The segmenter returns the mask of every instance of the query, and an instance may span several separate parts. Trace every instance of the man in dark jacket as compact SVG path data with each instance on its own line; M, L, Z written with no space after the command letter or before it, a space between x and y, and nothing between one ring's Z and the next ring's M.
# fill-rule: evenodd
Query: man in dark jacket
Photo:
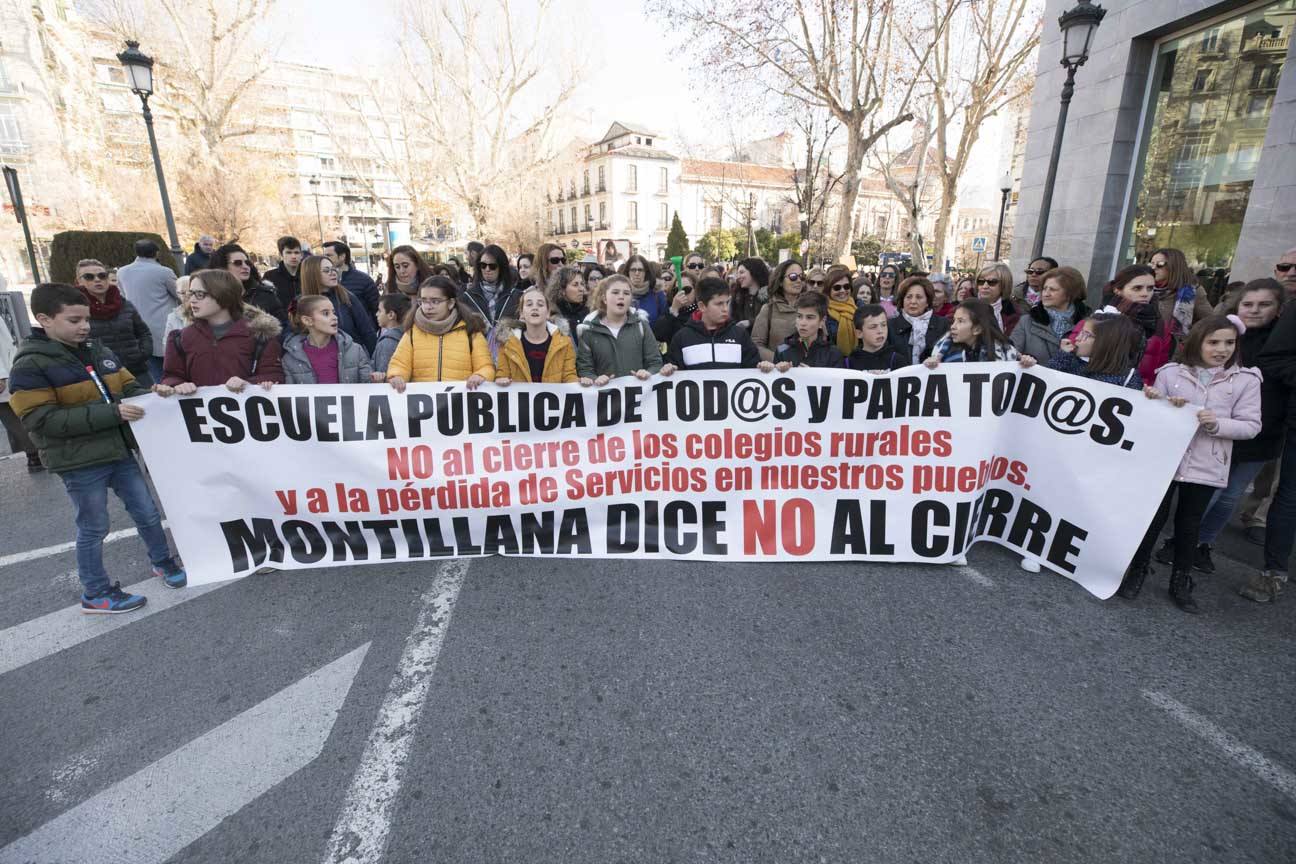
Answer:
M359 297L371 318L376 317L379 294L376 284L372 278L354 267L349 246L345 243L338 241L330 241L323 244L322 253L331 260L340 273L341 284L353 295Z
M86 613L110 614L134 611L147 603L143 596L128 594L110 580L103 564L102 544L110 526L107 499L108 488L116 493L130 513L147 548L153 572L170 588L184 587L188 577L171 555L160 515L132 451L134 443L126 425L145 416L141 406L122 403L120 399L147 393L112 353L90 337L90 308L82 294L70 285L49 282L35 287L30 304L39 325L20 347L10 373L11 407L23 422L49 470L59 473L76 512L76 551L78 575L82 583L81 608Z
M1296 539L1296 304L1289 304L1282 314L1260 353L1259 366L1266 382L1286 392L1286 423L1282 456L1280 458L1279 479L1267 517L1263 571L1257 574L1239 591L1244 597L1259 602L1273 602L1289 581L1288 566Z
M203 235L195 244L194 249L186 259L184 269L184 275L191 275L196 271L208 268L210 257L216 247L216 239L209 235Z
M746 328L730 318L731 291L724 281L714 277L702 279L697 289L698 314L671 339L668 360L674 367L691 370L756 368L760 360L760 355Z
M293 301L301 294L300 267L303 256L302 245L296 237L285 236L278 239L277 244L280 260L279 265L267 272L264 278L274 286L280 302L285 309L289 308Z

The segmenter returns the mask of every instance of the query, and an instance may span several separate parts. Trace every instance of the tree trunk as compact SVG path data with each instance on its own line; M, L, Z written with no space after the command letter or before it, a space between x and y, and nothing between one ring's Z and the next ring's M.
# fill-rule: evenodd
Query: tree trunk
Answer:
M849 254L853 230L854 210L860 191L860 173L864 157L864 149L859 121L849 127L848 138L848 149L843 181L841 209L838 215L836 236L837 247L834 260Z

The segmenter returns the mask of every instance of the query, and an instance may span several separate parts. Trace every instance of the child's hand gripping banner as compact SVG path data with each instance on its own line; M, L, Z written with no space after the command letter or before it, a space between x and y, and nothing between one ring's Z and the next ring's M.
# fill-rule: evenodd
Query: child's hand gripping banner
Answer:
M225 580L266 566L289 569L480 555L666 558L735 561L951 562L977 540L987 539L1033 557L1104 599L1114 593L1196 427L1194 414L1129 390L1015 363L980 363L929 369L912 367L882 376L801 368L789 374L732 371L615 381L600 389L566 385L410 385L403 395L384 385L279 386L236 394L211 386L190 397L138 397L147 416L132 424L193 585Z

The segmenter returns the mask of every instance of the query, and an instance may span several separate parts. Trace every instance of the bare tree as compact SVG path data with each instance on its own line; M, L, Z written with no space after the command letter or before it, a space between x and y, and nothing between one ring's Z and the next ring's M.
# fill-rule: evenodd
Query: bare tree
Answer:
M944 262L952 211L957 203L958 187L985 121L1028 92L1033 85L1033 56L1039 44L1042 22L1039 0L986 0L965 4L957 0L928 0L933 18L960 9L950 25L938 37L921 71L930 89L930 102L933 113L937 162L934 167L940 179L942 192L935 230L935 261Z
M795 169L795 185L793 199L799 214L805 214L805 219L800 221L800 233L803 242L808 242L813 235L815 227L828 217L832 198L839 190L843 175L832 171L830 149L834 138L841 126L823 111L796 112L794 123L799 133L798 145L804 149L804 163Z
M908 219L907 238L909 242L911 258L916 266L926 267L925 241L922 231L922 224L929 209L939 201L937 183L929 172L933 169L931 147L933 132L931 124L931 110L929 106L921 123L916 124L910 146L897 151L886 148L884 152L872 151L870 160L874 168L882 177L888 189L904 208Z
M542 171L556 155L555 129L581 80L581 69L574 59L561 58L554 46L565 44L550 0L540 0L533 18L516 13L509 0L478 4L469 0L407 0L402 10L401 55L417 97L404 103L418 124L413 133L420 147L431 149L440 168L439 179L446 196L469 211L481 235L489 234L494 213L508 202L525 177Z
M649 7L688 31L707 67L740 86L763 85L807 107L826 109L840 124L848 142L836 238L839 254L848 253L864 156L887 131L912 119L908 107L925 61L948 23L953 7L928 19L929 6L913 0L650 0Z

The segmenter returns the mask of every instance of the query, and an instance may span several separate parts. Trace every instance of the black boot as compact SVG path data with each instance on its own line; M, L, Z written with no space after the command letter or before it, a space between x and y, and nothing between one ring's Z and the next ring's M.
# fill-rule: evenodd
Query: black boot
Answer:
M1137 597L1147 576L1151 573L1151 568L1146 564L1131 563L1125 574L1117 593L1121 597L1131 601Z
M1176 569L1171 576L1169 592L1172 600L1183 611L1193 614L1197 614L1201 611L1192 597L1193 581L1190 569L1180 570Z
M1173 564L1175 547L1175 539L1171 537L1166 539L1162 545L1154 554L1154 558L1159 562L1165 564Z

